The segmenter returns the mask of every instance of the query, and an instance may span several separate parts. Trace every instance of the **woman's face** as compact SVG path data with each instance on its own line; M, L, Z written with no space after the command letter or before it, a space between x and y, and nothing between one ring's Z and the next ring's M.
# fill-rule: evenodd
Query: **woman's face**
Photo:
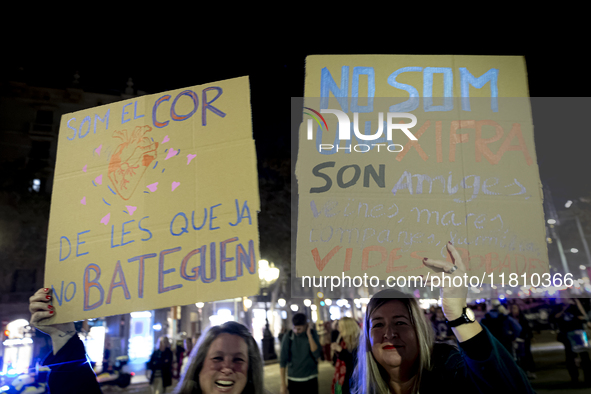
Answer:
M199 382L201 389L204 394L220 393L235 394L241 393L246 385L248 377L248 347L244 339L239 336L225 333L219 335L212 343L209 349L202 369L199 375Z
M393 368L404 367L406 371L409 371L419 357L418 342L415 329L411 323L408 308L400 301L395 299L380 306L370 317L369 332L372 352L377 362L383 367L389 371Z

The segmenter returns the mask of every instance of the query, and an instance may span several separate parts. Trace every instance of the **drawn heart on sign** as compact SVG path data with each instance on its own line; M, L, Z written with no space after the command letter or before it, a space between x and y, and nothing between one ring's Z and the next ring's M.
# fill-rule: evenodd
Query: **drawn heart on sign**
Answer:
M127 130L115 131L113 137L121 140L109 162L108 176L112 183L116 192L123 200L127 200L132 196L149 165L156 159L157 155L158 142L152 142L145 134L153 129L147 125L145 126L137 126L130 134Z

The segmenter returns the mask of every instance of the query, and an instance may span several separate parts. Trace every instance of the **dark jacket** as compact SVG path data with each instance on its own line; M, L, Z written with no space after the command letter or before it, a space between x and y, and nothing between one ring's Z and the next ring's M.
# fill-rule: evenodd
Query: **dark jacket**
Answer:
M350 394L351 392L350 382L353 375L354 370L357 364L357 348L350 350L343 347L340 352L335 352L337 358L345 363L346 369L345 379L342 388L342 394ZM341 341L341 345L342 347L345 341Z
M501 393L505 394L514 393L535 393L527 377L521 368L517 365L512 356L484 326L483 331L469 340L459 344L459 348L445 344L435 344L432 355L432 361L433 367L431 371L425 371L421 381L419 392L423 394L434 393L441 393L444 387L455 393Z
M485 315L485 316L481 321L481 326L486 326L496 339L510 352L512 352L513 341L520 335L522 328L516 320L502 313L495 309L493 309Z
M158 369L162 371L162 375L163 387L171 386L172 382L172 362L173 356L172 351L167 347L163 352L158 349L154 351L148 364L148 368L153 371L152 372L150 380L150 384L153 384L155 373Z
M94 372L87 358L86 351L84 345L76 334L54 356L52 351L43 361L43 365L48 366L51 370L48 380L48 383L51 393L60 394L81 394L79 393L97 394L102 393Z
M280 368L287 368L287 377L298 379L318 375L318 361L322 350L316 330L312 330L312 336L317 345L317 350L312 353L307 334L305 332L299 335L297 335L292 331L284 335L281 346L280 359Z
M419 394L441 394L445 392L475 394L479 393L502 394L514 394L535 393L527 377L521 368L517 365L512 356L484 326L483 331L472 338L455 346L435 342L431 357L432 370L424 370L419 389ZM350 383L353 388L357 382L353 378Z

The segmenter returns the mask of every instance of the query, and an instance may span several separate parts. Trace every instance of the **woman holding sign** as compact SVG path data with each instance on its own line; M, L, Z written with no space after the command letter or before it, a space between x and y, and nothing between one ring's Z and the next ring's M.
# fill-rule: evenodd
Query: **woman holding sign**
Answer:
M393 289L384 290L373 296L368 305L359 346L358 363L353 377L356 394L385 394L389 393L404 394L447 392L462 393L492 392L534 393L526 376L503 346L475 320L472 311L466 307L467 287L442 287L441 292L443 312L459 343L459 349L451 345L434 343L433 332L417 302L412 296ZM424 264L439 273L453 275L463 275L466 269L456 249L449 242L447 248L452 258L453 263L424 258Z
M246 327L238 323L230 321L222 325L211 327L200 339L199 343L194 347L188 360L189 365L174 392L181 394L197 393L208 394L223 392L227 394L263 394L263 362L256 342ZM30 299L31 325L51 336L54 351L45 360L43 364L51 368L48 381L51 392L60 394L101 393L96 377L88 361L83 343L78 337L73 323L44 325L42 321L53 316L55 312L51 304L52 296L48 288L38 290Z

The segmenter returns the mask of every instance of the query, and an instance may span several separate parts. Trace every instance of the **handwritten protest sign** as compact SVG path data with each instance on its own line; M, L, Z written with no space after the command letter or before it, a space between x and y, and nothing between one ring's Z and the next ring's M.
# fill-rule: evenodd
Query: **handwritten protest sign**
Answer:
M48 236L45 285L52 288L57 312L55 323L255 294L258 290L257 262L259 257L257 212L259 203L255 145L252 136L248 76L133 99L63 115L61 121Z
M296 276L375 276L383 280L391 276L426 275L429 270L421 263L424 257L451 261L444 245L450 240L462 254L470 276L478 276L480 283L498 282L499 275L517 273L530 284L530 275L548 273L548 265L541 186L536 158L525 63L522 57L452 56L374 56L320 55L307 57L303 123L299 131L299 149L296 170L299 192Z

